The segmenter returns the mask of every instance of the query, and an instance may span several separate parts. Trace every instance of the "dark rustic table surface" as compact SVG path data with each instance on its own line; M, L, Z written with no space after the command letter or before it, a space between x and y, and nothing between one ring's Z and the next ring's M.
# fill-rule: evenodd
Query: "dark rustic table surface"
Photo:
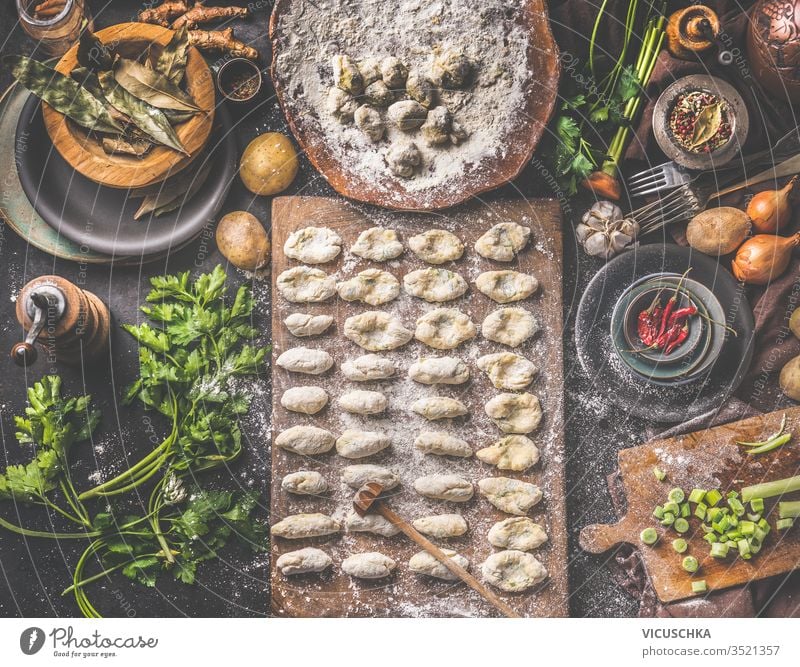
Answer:
M0 426L3 444L0 466L20 461L22 454L13 436L13 417L25 407L25 388L46 372L59 372L70 392L91 392L105 415L92 452L84 448L77 454L75 479L86 483L93 470L114 467L126 457L135 462L150 446L146 415L135 408L117 406L117 400L136 372L136 344L116 325L113 330L109 360L80 369L38 363L27 372L13 364L5 353L22 335L14 317L14 298L26 281L43 274L59 274L100 296L110 307L116 324L136 321L149 276L186 270L208 270L223 260L213 242L214 221L210 221L206 231L188 247L166 258L137 268L102 267L59 260L34 249L0 221ZM602 264L578 253L570 227L585 205L575 201L568 205L564 247L565 397L570 555L570 613L575 616L635 616L638 603L617 586L605 565L610 556L596 557L581 552L576 539L583 525L615 519L605 478L615 467L617 449L641 443L647 424L631 418L594 393L575 356L573 340L574 315L586 283ZM269 592L266 557L233 549L225 559L203 565L195 586L178 585L164 576L155 589L146 589L117 575L92 587L91 600L105 616L256 616L269 614ZM71 582L71 568L82 549L78 544L20 538L0 531L0 617L27 616L71 616L78 613L73 598L59 595ZM224 475L264 493L264 516L268 508L269 441L259 416L246 425L246 454ZM260 107L236 118L236 134L240 152L250 139L263 131L288 131L269 88ZM2 53L30 53L34 45L19 28L13 1L1 0L0 5L0 45ZM268 63L267 25L271 2L256 2L254 15L247 22L236 22L237 36L261 49L263 62ZM133 18L142 5L135 1L90 2L98 28ZM236 181L222 211L248 209L269 226L270 199L251 195ZM491 196L560 196L542 184L541 174L531 166L512 187ZM286 194L333 196L332 190L304 159L299 176ZM258 303L257 322L269 336L269 287L263 280L253 283ZM27 524L40 514L2 502L2 516ZM269 380L263 378L252 412L269 413ZM1 69L0 89L10 84L9 71ZM244 275L230 268L231 280L244 281ZM153 420L154 430L165 427ZM2 163L14 159L4 154Z

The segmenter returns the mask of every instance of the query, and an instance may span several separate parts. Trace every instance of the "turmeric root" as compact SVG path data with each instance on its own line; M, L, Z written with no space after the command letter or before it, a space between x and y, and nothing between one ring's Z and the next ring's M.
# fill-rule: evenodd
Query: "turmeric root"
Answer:
M259 52L254 48L234 38L233 29L229 27L230 28L220 31L192 30L188 32L189 42L192 45L203 51L219 52L226 53L234 57L239 57L254 60L259 59Z
M186 0L167 0L160 5L156 7L143 10L139 13L139 21L145 23L157 24L168 28L171 21L189 11L189 6Z
M51 18L58 15L63 11L66 4L66 0L46 0L35 6L34 11L34 18L39 19L44 19Z
M198 24L211 22L222 18L245 17L249 14L247 7L229 6L206 7L201 0L195 0L194 6L184 14L176 19L171 26L174 31L185 25L189 29L197 28Z

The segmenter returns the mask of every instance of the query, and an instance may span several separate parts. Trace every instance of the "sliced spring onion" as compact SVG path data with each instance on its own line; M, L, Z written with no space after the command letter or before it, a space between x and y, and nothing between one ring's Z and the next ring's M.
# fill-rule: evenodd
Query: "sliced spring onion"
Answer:
M685 539L681 538L676 538L678 539L673 540L672 545L674 550L678 553L684 553L688 548L688 544Z
M689 501L693 503L702 503L706 493L706 490L694 488L690 493L689 497Z
M751 537L754 535L756 526L754 522L749 520L745 521L741 521L739 524L739 531L743 536L747 537Z
M680 512L680 507L677 502L673 501L669 501L663 505L665 512L670 513L677 516Z
M764 502L763 498L753 498L750 503L751 510L755 513L763 513L764 509Z
M763 499L772 497L779 496L800 490L800 475L789 478L787 478L749 486L742 489L742 502L748 502L755 498L759 498Z
M694 516L702 520L704 520L706 517L707 506L703 502L699 502L695 508Z
M683 517L675 519L673 527L677 533L683 534L689 530L689 522Z
M641 531L640 535L640 539L644 544L649 545L654 545L658 540L658 534L656 530L652 527L648 527Z
M759 514L747 513L747 519L752 522L755 523L759 521L761 517L761 514Z
M737 517L745 514L745 508L743 504L736 498L729 498L727 502L729 506L732 511Z
M704 502L710 507L715 507L719 503L722 498L722 494L716 489L713 489L708 491L705 495Z
M712 543L710 553L712 557L717 558L724 558L728 556L729 550L728 543L719 542L717 543Z
M769 435L763 441L735 441L740 445L747 447L758 447L771 440L773 440L779 437L784 433L786 425L786 416L785 412L782 416L781 422L779 430Z
M656 506L653 511L653 517L654 517L659 520L663 518L664 514L664 508L661 506Z
M688 502L686 502L680 505L680 516L683 518L687 518L691 516L691 508Z
M696 572L699 568L699 564L697 560L694 556L687 556L683 558L682 565L683 569L688 572L692 573Z
M662 481L664 481L666 477L666 473L658 467L654 467L653 469L653 473L657 480Z
M701 580L699 581L693 581L691 585L692 587L692 592L696 593L700 593L707 592L708 588L707 585L706 580Z
M792 519L800 517L800 501L783 501L778 503L779 519L793 518Z
M679 504L683 502L685 498L685 492L680 488L675 487L671 490L668 495L669 500Z
M794 518L783 518L779 519L776 523L776 530L785 530L793 527L794 523Z
M750 556L751 552L750 545L749 541L745 539L740 539L736 541L739 553L742 558L746 558Z
M717 536L713 533L708 533L703 536L704 540L711 544L715 543L719 541Z
M670 512L665 512L665 513L660 523L665 526L672 526L675 521L675 515Z

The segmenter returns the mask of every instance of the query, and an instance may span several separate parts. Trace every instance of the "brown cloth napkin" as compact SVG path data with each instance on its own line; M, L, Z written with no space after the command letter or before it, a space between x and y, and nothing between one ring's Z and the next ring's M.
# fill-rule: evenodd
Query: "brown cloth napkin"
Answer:
M718 410L674 427L662 433L650 432L649 437L668 437L778 409L787 403L777 385L777 375L785 362L800 353L800 343L788 330L788 317L800 304L800 259L795 258L785 274L766 288L748 288L748 297L755 316L754 357L749 371L735 396ZM627 545L617 550L615 575L621 586L640 601L640 617L731 617L766 616L785 617L800 616L800 571L687 601L663 604L657 598L636 549ZM751 112L751 123L747 146L760 147L791 129L795 115L788 105L756 93L731 70L716 64L715 53L701 63L677 60L664 50L660 55L647 91L648 99L626 154L625 166L632 174L636 169L666 161L655 141L652 131L652 110L661 91L678 78L693 73L710 73L729 81L743 95ZM551 3L551 16L557 41L562 51L582 63L600 2L584 0L566 0ZM738 49L745 57L744 36L749 16L743 11L753 3L720 0L705 3L719 14L729 49ZM600 44L621 44L623 22L605 21L600 32ZM618 512L624 512L625 500L617 472L607 478L612 499ZM617 16L627 10L628 0L609 0L608 9ZM743 207L744 193L726 199L724 204ZM683 229L672 231L678 243L685 244ZM671 2L669 12L689 3ZM800 216L800 206L795 206L795 230ZM731 258L722 258L725 266Z

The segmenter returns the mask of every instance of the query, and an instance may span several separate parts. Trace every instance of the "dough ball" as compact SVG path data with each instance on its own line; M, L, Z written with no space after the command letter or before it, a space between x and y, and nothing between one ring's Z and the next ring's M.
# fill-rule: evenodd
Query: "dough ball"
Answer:
M467 458L472 456L472 449L467 442L445 432L433 431L423 431L417 437L414 442L414 447L419 451L426 454L433 454L443 456L451 456Z
M396 258L401 255L404 249L402 244L399 240L396 231L380 227L373 227L362 232L351 248L351 253L364 259L379 262L384 262Z
M319 269L303 266L299 266L283 271L277 278L276 285L279 292L287 301L298 303L313 303L325 301L333 296L336 292L335 279Z
M328 486L327 482L319 472L313 471L299 471L289 474L284 477L281 483L281 487L284 491L300 495L312 495L316 496L324 494L328 490Z
M309 264L320 264L330 262L340 254L342 242L341 237L331 229L309 226L291 233L284 244L284 252L287 257Z
M342 562L342 570L350 576L363 579L378 579L390 576L396 567L396 563L392 558L377 552L370 552L351 555Z
M504 304L518 301L528 298L538 289L538 280L530 275L510 270L492 271L481 273L475 281L477 289L491 299L498 303Z
M539 325L534 316L527 310L517 307L510 307L497 310L489 314L484 320L482 326L482 334L486 339L512 347L517 347L530 338L539 330Z
M320 513L307 513L288 516L271 527L271 535L289 539L303 539L324 536L340 532L340 524L331 517Z
M285 391L281 398L281 405L289 411L298 412L303 414L312 415L317 413L323 409L328 403L328 395L326 391L320 387L314 386L301 386L291 388Z
M507 352L484 355L477 360L477 365L479 369L487 373L492 383L496 388L517 391L525 389L533 380L538 371L537 367L531 362L519 355Z
M284 321L284 323L291 334L297 337L308 337L322 334L332 325L334 318L328 315L314 315L302 313L292 313Z
M530 393L515 394L506 393L496 396L486 403L485 411L503 433L520 434L527 434L537 429L542 419L542 409L538 398Z
M361 347L369 351L385 351L395 349L409 342L413 336L412 332L404 328L400 320L396 317L380 311L369 311L347 318L344 324L344 335Z
M351 511L345 519L345 528L347 532L364 532L386 537L391 537L398 534L400 530L397 526L380 514L368 514L363 517L359 516L355 511Z
M374 306L385 304L397 298L400 292L400 286L398 280L390 273L377 269L366 269L354 277L337 284L337 292L344 301L359 301Z
M512 261L515 257L529 242L531 230L516 223L510 222L496 224L476 241L475 246L476 252L485 258L497 261L508 262Z
M549 576L546 568L530 553L514 550L507 550L491 554L482 566L482 573L485 580L490 584L506 592L522 592L545 580Z
M412 296L436 303L450 301L463 295L468 289L467 283L462 276L449 270L438 268L428 268L410 272L404 276L403 283L405 291Z
M416 519L412 522L413 527L424 535L438 539L459 537L467 533L468 527L466 520L460 514L443 514L424 517Z
M468 414L467 407L459 400L447 397L437 397L427 397L416 400L411 406L411 410L429 420L434 420L454 418Z
M435 499L445 500L453 502L467 502L473 497L474 491L472 484L467 480L455 474L436 474L417 478L414 483L414 488L419 494L428 498Z
M343 394L338 400L338 404L340 408L346 412L364 415L370 415L382 413L386 410L388 402L384 394L380 392L361 390L356 390Z
M330 431L309 425L296 425L282 432L276 437L274 444L284 450L303 455L316 455L328 452L334 447L335 437Z
M330 556L319 548L306 548L282 554L278 559L276 565L283 575L287 576L322 572L333 564Z
M533 484L505 477L492 477L481 479L478 483L479 491L491 504L501 511L518 516L525 516L542 498L542 492L539 487Z
M449 231L438 229L433 229L411 237L408 241L409 247L413 253L425 262L436 265L459 259L464 253L464 245L460 239Z
M409 561L408 566L411 571L420 574L447 581L458 581L461 579L457 575L451 572L447 567L426 551L420 551L413 555ZM442 549L442 552L464 569L469 569L469 560L451 549Z
M347 466L343 469L342 476L343 483L353 489L359 489L366 484L372 482L378 483L382 486L384 491L390 490L396 487L399 483L399 477L389 469L382 466L370 464L357 464Z
M280 355L276 361L278 366L292 372L314 375L319 375L330 369L333 365L333 358L324 350L313 349L304 347L297 347L286 351Z
M509 549L521 551L532 551L548 541L548 536L543 528L528 517L510 517L493 525L488 534L488 540L491 545L503 549Z
M521 435L507 435L488 447L478 450L475 454L477 458L485 463L496 466L500 470L509 470L519 472L526 470L537 463L540 457L539 448L528 438Z
M470 374L468 366L458 358L452 357L423 357L409 367L408 375L412 380L426 385L443 384L452 385L461 384L469 380Z
M477 330L475 325L467 315L458 310L450 308L439 308L428 312L418 318L414 335L416 339L435 349L444 350L450 350L475 337Z
M392 378L396 372L395 364L389 359L375 354L367 354L344 362L341 367L343 375L349 380L358 382L362 382L382 380Z
M377 453L388 447L391 441L388 435L382 433L349 429L344 431L336 441L336 447L337 451L342 457L350 459L357 459L366 457Z

